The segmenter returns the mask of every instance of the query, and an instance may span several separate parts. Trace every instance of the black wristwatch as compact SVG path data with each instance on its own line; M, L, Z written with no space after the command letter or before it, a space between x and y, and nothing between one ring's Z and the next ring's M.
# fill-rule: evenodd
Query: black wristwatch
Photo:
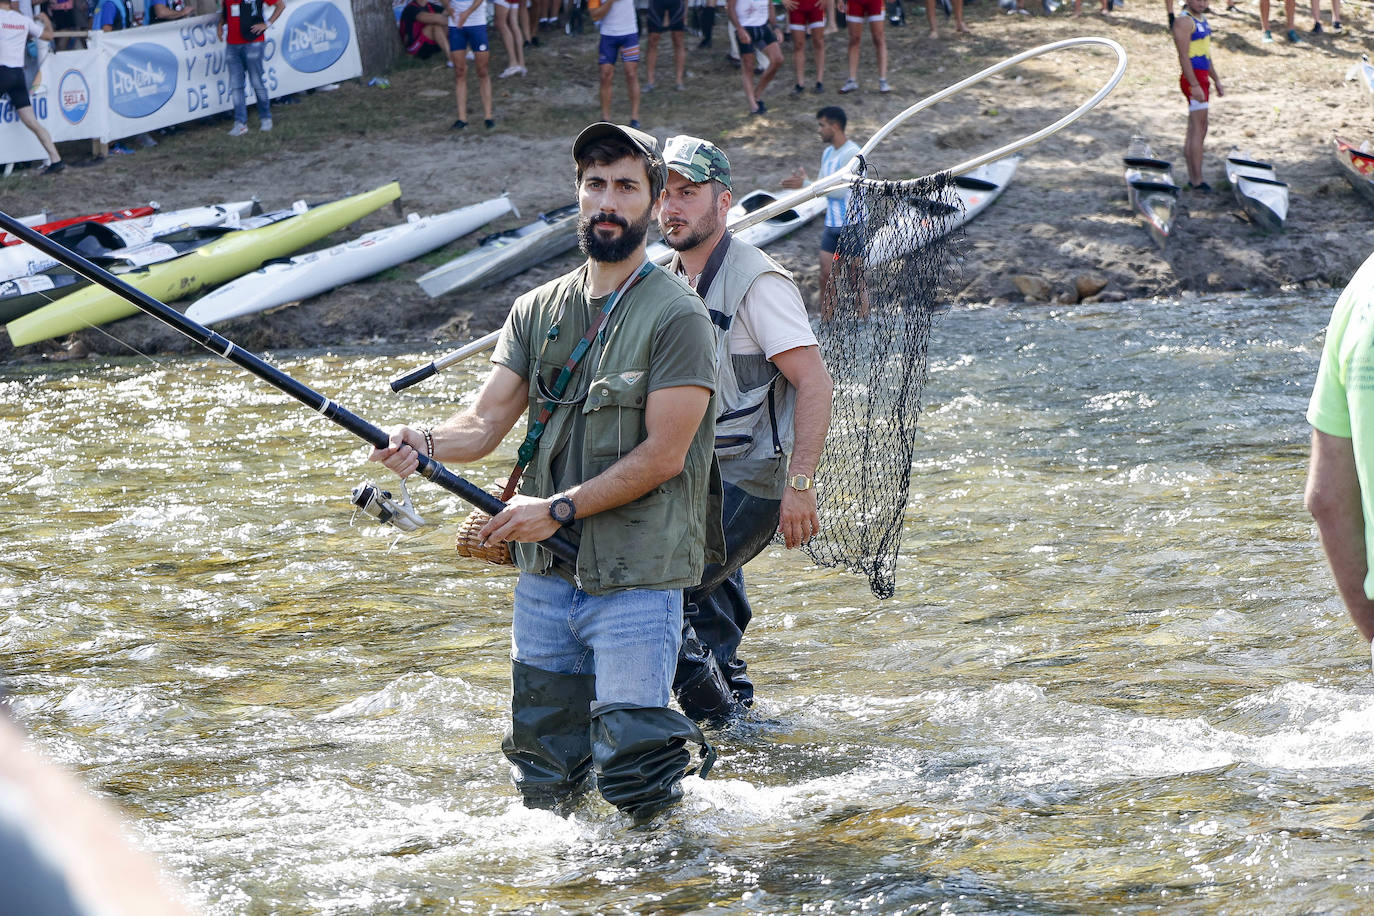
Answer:
M559 495L553 499L549 506L549 516L562 526L572 525L576 517L576 508L572 499L565 495Z

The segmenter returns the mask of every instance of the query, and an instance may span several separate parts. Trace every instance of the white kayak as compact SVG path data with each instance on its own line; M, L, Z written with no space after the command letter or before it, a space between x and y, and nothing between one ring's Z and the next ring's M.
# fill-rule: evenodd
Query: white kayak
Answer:
M1138 136L1132 138L1127 155L1123 158L1125 182L1131 206L1145 221L1151 236L1162 252L1172 229L1180 191L1172 176L1170 162L1155 158L1147 140Z
M978 216L998 198L1015 175L1022 157L1012 156L986 164L963 175L953 177L945 190L939 196L923 202L913 202L909 213L897 216L874 232L868 244L866 262L872 266L903 256L914 250L916 241L922 239L933 241L961 227Z
M1363 53L1360 62L1356 63L1347 74L1346 79L1357 79L1361 88L1361 94L1370 104L1374 106L1374 64L1371 64L1368 53Z
M807 200L788 210L741 230L734 231L734 237L761 249L792 232L824 212L826 203L824 196ZM732 204L727 214L727 226L732 227L750 213L779 200L778 196L771 192L756 190L745 195ZM665 263L673 253L672 249L660 240L648 246L647 253L649 259L658 263Z
M1288 210L1289 200L1289 186L1277 178L1272 164L1256 160L1233 148L1226 161L1226 173L1238 203L1257 225L1269 232L1282 230Z
M578 205L570 204L540 215L538 219L527 225L483 238L476 248L418 278L417 283L432 298L451 292L479 288L503 281L572 249L577 242Z
M503 196L427 218L411 214L406 223L371 232L349 242L288 259L271 262L224 285L197 300L186 310L187 317L205 326L305 299L372 275L425 254L475 230L513 209L509 197Z
M161 236L189 228L231 225L248 216L258 207L256 199L161 212L137 218L107 222L80 222L54 231L47 236L89 258L109 255L119 250L149 243ZM25 243L0 248L0 281L33 275L58 265L57 260Z

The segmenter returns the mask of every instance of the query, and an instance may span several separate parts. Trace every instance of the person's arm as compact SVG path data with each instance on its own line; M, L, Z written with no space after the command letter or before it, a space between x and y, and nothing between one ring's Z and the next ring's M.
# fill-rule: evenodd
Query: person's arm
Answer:
M737 0L728 0L727 5L727 15L738 36L742 36L743 43L749 44L748 34L744 30L740 23L737 11Z
M528 386L524 377L504 366L496 365L488 377L474 404L466 410L456 414L432 429L430 433L434 448L433 458L442 462L468 462L482 458L494 450L523 414L528 404ZM368 460L379 462L403 478L415 472L418 465L418 454L428 454L428 445L422 432L416 428L401 426L391 432L388 448L372 450Z
M1203 91L1198 81L1191 62L1190 49L1193 19L1185 16L1177 19L1173 25L1173 35L1182 73L1189 84L1191 97L1195 101L1201 102L1205 100Z
M703 387L686 385L658 389L648 394L644 418L647 438L600 474L561 493L574 501L577 518L585 518L626 504L681 473L688 450L710 403L711 391ZM550 500L518 495L479 532L479 538L490 543L543 541L562 527L549 514Z
M782 180L781 187L788 189L798 189L804 186L807 182L807 173L803 167L798 166L790 175Z
M800 474L814 479L828 433L833 395L833 381L815 345L791 349L775 355L770 359L796 390L793 451L787 470L788 478ZM819 531L820 525L817 509L815 487L800 492L789 485L783 491L779 528L789 549L800 546Z
M1320 539L1341 596L1355 625L1366 640L1374 639L1374 604L1364 592L1364 583L1368 570L1360 483L1357 473L1352 439L1331 435L1314 430L1305 499L1306 506L1316 522Z
M590 10L590 16L593 22L598 22L607 16L612 6L616 0L603 0L596 9Z
M266 23L255 23L250 29L254 34L259 35L265 33L268 29L282 14L286 6L285 0L277 0L277 2L271 4L273 8L273 12Z
M1215 58L1209 54L1208 58L1210 66L1210 74L1213 85L1215 86L1216 92L1219 97L1225 95L1225 90L1223 86L1221 78L1215 64Z

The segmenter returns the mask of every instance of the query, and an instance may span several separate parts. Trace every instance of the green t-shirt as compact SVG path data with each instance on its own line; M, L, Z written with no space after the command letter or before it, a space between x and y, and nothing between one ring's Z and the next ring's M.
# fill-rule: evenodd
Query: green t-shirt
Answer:
M1374 470L1374 260L1373 256L1363 264L1347 286L1333 310L1307 415L1308 422L1318 431L1333 436L1351 439L1359 482L1366 535L1365 541L1369 571L1364 586L1366 595L1374 599L1374 479L1370 478Z

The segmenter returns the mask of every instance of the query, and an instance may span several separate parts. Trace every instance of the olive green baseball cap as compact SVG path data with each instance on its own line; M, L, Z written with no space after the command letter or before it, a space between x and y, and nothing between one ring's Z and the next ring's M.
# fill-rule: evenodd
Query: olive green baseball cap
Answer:
M615 138L627 143L647 158L650 164L650 168L656 170L664 177L663 166L663 158L659 148L657 139L653 135L636 128L604 122L596 122L583 129L573 143L573 155L576 160L585 147L594 141L605 138Z
M711 180L719 181L726 189L731 189L731 174L728 158L718 147L706 140L684 135L668 138L664 147L664 157L667 168L675 171L695 183L702 183Z

